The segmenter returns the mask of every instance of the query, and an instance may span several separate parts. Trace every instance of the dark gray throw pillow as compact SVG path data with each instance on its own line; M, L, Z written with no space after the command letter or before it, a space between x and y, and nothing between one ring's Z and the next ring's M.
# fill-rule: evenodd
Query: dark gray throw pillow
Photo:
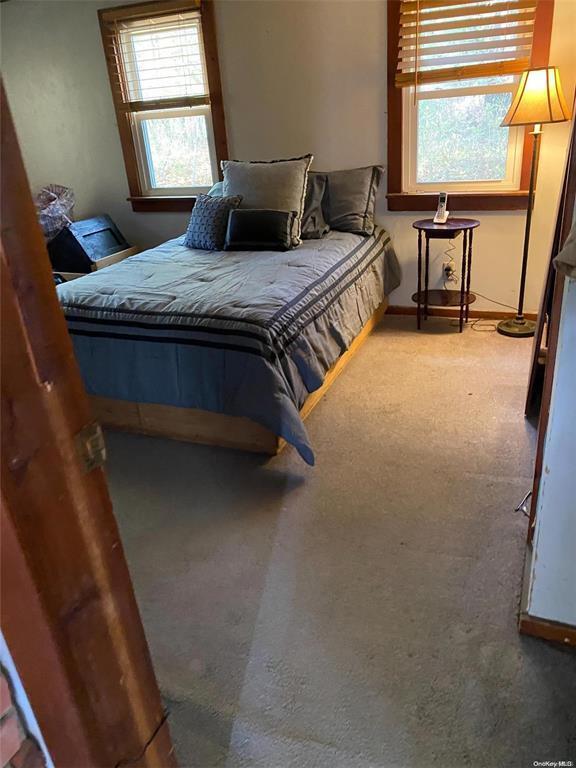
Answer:
M218 197L202 194L197 197L189 222L184 241L186 247L207 250L222 250L225 242L229 213L238 207L242 200L242 196Z
M294 222L297 212L293 211L282 211L259 209L237 209L230 212L226 237L225 250L277 250L286 251L292 247L293 239L292 235Z
M374 213L376 192L382 178L383 168L379 166L369 166L369 167L347 170L327 172L328 186L327 204L328 222L331 228L335 230L363 235L371 235L374 230Z
M327 187L327 176L325 173L313 172L309 172L302 224L301 235L301 239L320 239L331 229L325 219L323 209L324 199Z

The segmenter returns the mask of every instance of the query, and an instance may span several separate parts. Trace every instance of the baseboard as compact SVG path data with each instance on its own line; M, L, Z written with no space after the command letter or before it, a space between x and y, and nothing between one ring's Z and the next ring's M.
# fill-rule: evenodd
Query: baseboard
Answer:
M469 318L480 319L505 319L515 317L516 313L511 311L481 310L470 308L469 313ZM432 316L452 318L459 318L459 309L439 307L428 307L428 315ZM387 310L387 314L392 315L402 315L415 316L417 312L417 306L412 306L390 305ZM537 313L530 312L524 313L525 319L537 320Z
M576 627L531 616L525 613L521 613L519 617L518 625L520 633L525 634L569 646L576 647Z

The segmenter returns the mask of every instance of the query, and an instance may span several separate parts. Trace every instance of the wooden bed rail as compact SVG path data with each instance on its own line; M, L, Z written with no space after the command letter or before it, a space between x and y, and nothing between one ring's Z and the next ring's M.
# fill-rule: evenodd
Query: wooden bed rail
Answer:
M179 440L272 455L279 453L287 443L275 435L271 431L247 418L230 416L204 410L163 405L132 402L92 396L91 401L95 417L104 426L114 429ZM322 387L309 395L300 411L302 418L306 418L320 401L366 340L368 336L385 314L389 301L385 298L347 350L334 364L327 373Z

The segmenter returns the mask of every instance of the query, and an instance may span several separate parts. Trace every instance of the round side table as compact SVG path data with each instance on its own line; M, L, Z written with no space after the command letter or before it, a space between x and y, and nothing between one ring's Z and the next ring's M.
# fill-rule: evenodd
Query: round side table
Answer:
M469 305L476 300L476 296L470 292L473 230L480 225L480 221L474 219L449 217L445 224L435 224L432 219L417 220L412 226L418 230L418 279L417 292L412 296L412 300L417 303L417 328L420 329L422 318L427 319L429 306L449 307L460 306L459 321L459 333L463 330L464 322L468 320ZM460 290L429 290L429 239L454 239L463 233L463 242ZM425 240L424 273L424 287L422 290L422 239L423 233Z

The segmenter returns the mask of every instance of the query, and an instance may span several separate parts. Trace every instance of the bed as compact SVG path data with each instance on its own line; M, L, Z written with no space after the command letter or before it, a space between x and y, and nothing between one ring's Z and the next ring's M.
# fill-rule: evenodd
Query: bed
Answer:
M182 236L57 288L83 378L97 417L104 425L124 429L275 454L286 442L292 444L307 463L314 464L314 455L303 420L385 310L388 293L400 283L400 269L387 231L378 227L371 237L333 231L320 240L309 240L291 251L203 251L184 247Z

